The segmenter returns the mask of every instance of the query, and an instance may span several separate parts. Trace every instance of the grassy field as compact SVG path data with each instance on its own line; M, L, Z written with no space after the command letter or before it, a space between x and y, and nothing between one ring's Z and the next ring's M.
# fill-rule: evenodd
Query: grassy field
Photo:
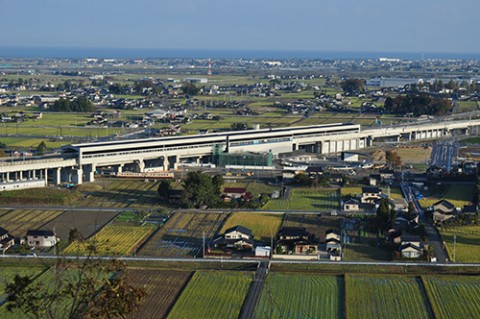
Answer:
M254 314L254 319L267 318L341 318L343 311L343 281L342 277L316 275L290 274L270 273L266 281Z
M390 318L394 319L403 318L410 319L431 318L428 309L428 302L422 291L421 283L414 277L394 276L345 275L346 297L346 314L347 318Z
M83 191L86 197L77 203L80 206L107 207L119 207L140 208L153 205L158 205L160 201L157 191L158 183L153 181L146 182L142 179L99 178L93 183L82 185L83 189L91 185L91 190Z
M443 277L425 276L423 280L428 297L432 305L433 311L436 319L473 318L480 318L480 303L478 302L480 297L480 277L463 277L457 276L453 277L441 276Z
M455 207L459 207L461 208L465 205L471 205L471 201L474 195L475 189L474 185L456 185L448 187L447 191L442 194L439 194L435 196L426 196L423 200L419 200L419 204L424 208L427 208L431 206L436 202L442 199L445 199L452 203Z
M47 230L51 230L54 228L42 227L42 226L55 218L64 212L60 210L29 210L17 209L19 210L0 211L0 226L6 229L10 234L14 236L21 237L26 236L26 232L30 229L39 229L40 227Z
M349 244L345 247L343 251L345 260L348 261L392 261L392 255L391 251L385 248L379 247L373 243L369 242L363 242L361 243L355 243Z
M80 196L79 192L64 189L46 188L31 188L33 189L14 190L0 193L0 204L4 204L9 205L13 204L30 205L69 205L77 201Z
M226 217L226 214L214 214L194 212L177 212L159 229L137 253L137 255L150 256L177 257L193 257L199 255L201 256L202 251L203 235L207 242L212 238Z
M440 230L442 238L445 243L450 259L455 258L455 261L460 262L480 262L480 226L476 225L470 225L468 226L456 226L442 227ZM456 236L456 243L454 246L454 236Z
M340 189L341 195L342 197L347 196L354 196L359 197L362 193L362 186L345 186Z
M237 318L240 312L241 307L247 294L252 277L250 273L218 272L196 272L183 292L175 304L167 318L176 319L188 319L192 318L201 319L214 319Z
M255 195L256 194L258 195L263 193L270 194L274 191L279 191L280 187L276 186L268 185L259 181L242 181L236 182L234 183L229 180L231 179L226 179L224 183L223 187L246 188L248 192L250 192Z
M101 255L131 255L156 227L150 225L142 226L118 226L108 225L103 228L88 241L88 243L71 243L64 251L65 254L78 254L82 255L87 253L87 245L94 243L98 244L96 254Z
M271 238L275 238L279 230L282 223L283 215L281 214L271 214L251 213L247 213L235 212L237 213L232 213L226 221L219 233L224 233L226 229L239 225L240 225L249 229L253 232L254 238L256 240L261 240L270 243Z
M16 275L23 276L27 275L31 278L35 277L47 268L43 267L35 266L5 266L1 265L0 268L0 296L4 294L4 290L7 284L11 282Z
M480 137L470 137L465 139L464 140L463 138L462 143L475 144L480 144Z
M337 217L312 215L313 214L289 214L285 214L285 215L282 227L305 227L307 231L315 235L322 243L325 239L325 234L327 230L333 229L340 233L340 221Z
M430 156L432 148L430 147L417 147L414 146L410 147L400 147L393 150L395 152L401 157L402 163L408 163L406 164L415 163L424 163L431 158L430 157Z
M280 210L319 211L329 211L340 208L339 198L336 189L328 190L304 189L292 189L290 199L281 199L271 200L261 209L266 210Z
M187 271L161 270L139 269L132 270L128 270L126 275L138 286L144 287L147 295L139 311L127 317L133 319L137 318L148 319L164 318L170 308L175 302L179 296L183 287L185 286L191 276L192 273Z

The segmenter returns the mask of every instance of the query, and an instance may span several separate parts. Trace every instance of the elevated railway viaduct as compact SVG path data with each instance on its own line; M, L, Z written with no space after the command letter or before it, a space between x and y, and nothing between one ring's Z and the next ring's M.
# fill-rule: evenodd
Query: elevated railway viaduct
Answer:
M480 120L463 121L416 123L412 124L377 128L370 128L362 130L360 124L341 123L307 126L239 131L183 136L141 139L75 144L64 146L60 154L41 157L16 159L8 158L0 161L0 190L45 186L49 178L55 184L66 182L78 184L94 181L95 170L102 167L114 167L117 172L121 172L126 165L134 165L136 171L143 172L155 169L164 170L175 169L182 161L199 162L210 159L214 148L230 153L255 152L270 152L276 155L301 149L312 153L329 154L369 147L377 140L411 141L435 139L457 135L479 134Z

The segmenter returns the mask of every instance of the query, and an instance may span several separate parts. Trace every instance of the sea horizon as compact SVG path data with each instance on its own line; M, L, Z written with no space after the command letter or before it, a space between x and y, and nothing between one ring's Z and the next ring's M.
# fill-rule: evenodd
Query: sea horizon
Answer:
M369 52L363 51L319 51L297 50L265 50L243 49L170 49L148 48L104 48L82 47L34 47L0 46L0 58L103 58L136 59L170 58L229 59L239 58L248 59L372 59L387 58L409 60L443 59L466 60L480 60L480 53L436 52L391 52L373 51Z

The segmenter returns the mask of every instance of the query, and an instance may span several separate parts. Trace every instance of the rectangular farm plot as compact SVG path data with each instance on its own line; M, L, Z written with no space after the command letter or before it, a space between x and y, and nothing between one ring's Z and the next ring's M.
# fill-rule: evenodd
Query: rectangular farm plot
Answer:
M32 229L38 229L53 219L62 214L63 210L46 210L24 209L15 209L8 212L0 216L0 227L5 228L8 232L14 236L18 237L22 237L26 235L27 230Z
M261 209L266 210L287 210L310 211L321 211L328 212L332 210L338 210L340 207L340 199L337 190L328 190L306 189L292 189L290 199L279 199L271 200Z
M422 278L436 318L440 319L449 318L480 318L480 277L476 276L461 277L457 276L440 277L430 276L426 276Z
M218 213L177 212L161 227L137 253L137 255L150 256L181 257L192 257L202 254L203 236L205 236L206 244L213 237L225 219L226 214Z
M87 198L81 201L81 206L108 207L122 207L137 208L146 205L157 204L160 200L157 191L158 183L153 181L145 182L145 180L126 179L116 178L100 178L95 183L100 186L100 190L94 190L88 193Z
M326 231L333 229L340 233L340 219L335 217L325 216L320 217L316 214L286 214L283 223L283 227L305 227L310 233L315 235L321 242L325 241L325 235Z
M448 253L452 260L454 256L456 262L480 262L480 226L476 225L470 225L466 226L442 227L441 230L442 238L445 243ZM454 244L455 240L457 244Z
M346 312L347 318L389 318L396 319L403 318L407 319L414 318L418 319L431 317L428 310L428 302L426 297L423 292L420 280L414 277L394 276L352 275L345 275L346 293Z
M260 240L265 241L270 243L272 237L275 239L278 232L282 223L283 218L283 214L274 214L242 212L238 212L230 215L226 222L223 226L219 233L224 233L228 229L235 226L240 225L249 229L253 232L254 238L256 240Z
M94 234L99 229L100 229L108 222L118 214L117 212L100 211L66 211L56 218L44 225L44 229L55 229L56 235L64 242L68 240L70 231L71 229L76 228L83 238L88 238Z
M86 242L80 243L71 243L64 251L65 254L80 254L80 255L88 253L87 246L93 243L97 244L96 250L98 255L121 255L119 256L131 255L146 239L155 228L155 226L148 225L144 226L121 226L107 225Z
M174 319L188 319L192 318L199 319L215 319L238 318L240 311L249 289L253 275L249 273L237 272L196 272L180 296L167 318Z
M184 286L186 285L192 274L191 272L166 270L129 270L127 274L135 285L138 287L145 287L147 295L139 311L129 316L129 318L155 319L160 318L165 318L168 311L175 302Z
M343 288L344 286L342 277L307 274L288 274L270 273L266 281L254 314L254 319L271 318L341 318L344 308L343 301Z

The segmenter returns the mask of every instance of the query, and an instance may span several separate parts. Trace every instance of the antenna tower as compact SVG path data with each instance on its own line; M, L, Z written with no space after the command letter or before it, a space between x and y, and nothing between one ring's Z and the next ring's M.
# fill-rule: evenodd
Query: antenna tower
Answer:
M209 57L208 62L208 69L207 74L208 76L212 76L212 67L211 60Z

